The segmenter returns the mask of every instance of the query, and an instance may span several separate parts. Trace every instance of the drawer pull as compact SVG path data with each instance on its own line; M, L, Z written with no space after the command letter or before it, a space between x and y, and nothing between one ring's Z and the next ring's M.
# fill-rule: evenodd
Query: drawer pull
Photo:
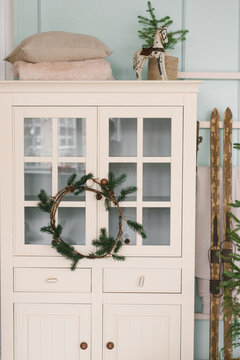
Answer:
M143 287L144 285L145 280L144 276L141 276L139 280L139 287Z
M55 283L59 280L56 278L48 278L46 281L49 283Z
M115 347L114 346L113 342L108 342L106 346L107 348L107 349L111 350Z
M80 347L82 350L86 350L88 348L88 344L86 342L82 342L80 345Z

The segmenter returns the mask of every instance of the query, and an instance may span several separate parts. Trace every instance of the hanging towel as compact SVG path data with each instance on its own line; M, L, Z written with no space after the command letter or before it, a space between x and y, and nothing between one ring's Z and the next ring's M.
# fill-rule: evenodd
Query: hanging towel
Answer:
M208 251L210 246L211 232L211 226L210 222L211 208L210 185L210 167L198 167L197 172L197 192L196 215L196 250L195 273L198 280L198 295L202 298L203 308L203 314L209 314L209 308L210 302L209 289L210 269L208 255ZM240 200L240 167L234 167L232 171L232 196L233 202L236 200ZM220 241L224 240L223 239L222 229L223 223L222 189L222 169L220 169ZM240 219L240 208L235 208L231 211Z

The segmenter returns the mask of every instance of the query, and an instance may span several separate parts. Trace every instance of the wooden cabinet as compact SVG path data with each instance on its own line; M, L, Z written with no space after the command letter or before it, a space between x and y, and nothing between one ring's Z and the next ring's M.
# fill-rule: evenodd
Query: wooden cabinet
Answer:
M196 102L199 82L184 81L154 82L13 82L0 83L0 120L1 124L0 141L2 178L1 185L1 230L2 360L75 360L82 359L97 360L124 359L139 360L193 360L195 195L196 140ZM51 236L40 232L40 228L49 222L48 216L37 208L37 195L42 187L52 196L64 186L70 174L76 173L80 176L91 171L99 179L108 177L109 170L127 174L127 185L136 185L139 191L120 204L123 212L130 219L143 223L148 239L143 239L124 226L121 240L130 239L130 245L124 245L120 252L127 257L123 263L109 259L80 261L75 273L69 270L70 264L51 247ZM106 227L111 235L116 235L118 217L114 207L107 213L103 203L88 192L77 197L69 195L61 203L56 220L64 226L63 238L82 252L88 253L92 248L91 241L97 237L100 228Z
M80 359L87 360L91 360L91 305L85 305L67 304L62 305L56 304L15 304L14 309L15 343L15 360L65 360L70 359L75 360Z
M179 305L106 305L104 308L103 358L105 360L129 359L134 360L148 360L146 359L156 360L163 359L176 360L180 360L180 322L181 310ZM114 344L113 348L109 347L109 343Z

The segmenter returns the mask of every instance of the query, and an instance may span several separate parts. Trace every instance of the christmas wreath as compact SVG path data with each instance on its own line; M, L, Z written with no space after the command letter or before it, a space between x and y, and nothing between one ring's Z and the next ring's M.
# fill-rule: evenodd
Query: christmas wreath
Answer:
M52 237L52 246L59 254L72 261L71 270L75 270L76 267L79 261L84 258L91 259L99 259L107 257L111 257L115 260L125 260L124 256L117 255L123 245L122 234L122 227L123 221L126 221L128 226L133 230L140 234L142 238L146 238L143 226L135 221L127 220L123 215L123 213L119 203L125 200L128 195L137 191L137 187L133 186L122 188L118 196L115 195L115 189L124 182L125 182L127 177L124 173L118 177L115 176L113 172L109 172L108 179L103 179L99 180L90 173L78 179L76 174L72 174L69 178L66 186L62 189L53 197L48 196L45 190L41 190L38 196L39 200L38 206L42 211L50 214L50 224L41 228L41 232L49 233ZM93 246L95 246L96 250L88 254L84 254L79 252L71 245L65 242L61 236L63 228L62 228L61 224L56 224L56 213L61 202L66 195L71 193L77 196L85 191L89 191L95 194L97 200L105 199L105 207L108 212L111 207L117 208L119 215L119 228L116 238L109 236L105 228L100 228L100 235L98 239L92 241ZM92 187L95 183L99 189L96 189Z

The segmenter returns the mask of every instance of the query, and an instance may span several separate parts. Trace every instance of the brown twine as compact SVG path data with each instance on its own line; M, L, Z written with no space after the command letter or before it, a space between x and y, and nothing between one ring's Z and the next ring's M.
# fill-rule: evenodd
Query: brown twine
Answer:
M77 254L85 258L90 259L103 258L112 256L114 250L117 244L121 237L122 233L122 229L123 217L122 210L119 205L118 201L115 199L114 192L111 192L107 197L101 191L91 188L85 185L85 191L92 192L102 197L108 198L115 206L118 210L120 219L119 224L119 230L113 245L111 249L107 253L103 255L89 254L83 254L75 250L75 254ZM67 185L56 194L53 198L54 201L51 210L50 214L51 226L54 233L56 229L56 213L60 204L63 199L68 193L72 193L79 189L73 185ZM61 242L65 243L61 236L57 239L53 238L52 243L54 241ZM102 185L98 180L94 178L93 182L100 186Z

